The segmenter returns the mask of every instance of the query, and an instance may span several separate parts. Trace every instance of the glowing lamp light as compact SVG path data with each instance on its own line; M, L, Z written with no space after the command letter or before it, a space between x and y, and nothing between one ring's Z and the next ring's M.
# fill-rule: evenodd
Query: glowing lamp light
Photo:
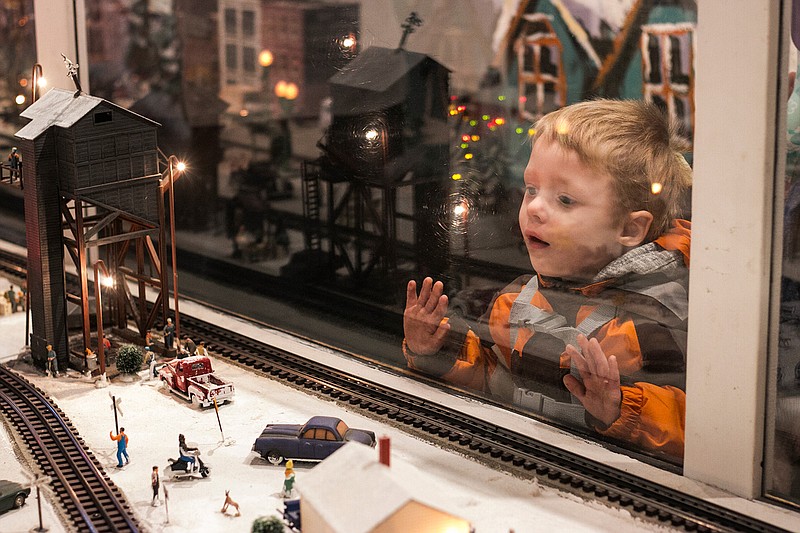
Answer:
M466 216L468 212L468 207L465 201L460 202L462 203L457 204L454 208L454 214L458 216Z
M114 286L114 281L112 277L110 276L103 275L99 276L99 281L102 286L105 287L109 288Z
M266 68L270 66L274 62L274 57L271 51L265 49L260 52L258 57L258 61L261 66Z
M475 142L479 141L480 140L480 136L478 135L472 135L471 138L472 141Z
M37 81L37 86L38 84L39 88L43 88L47 86L47 81L45 77L39 77Z
M365 138L369 141L374 141L378 138L379 134L377 130L373 129L369 129L365 134Z
M28 83L28 79L26 78L21 78L19 81L19 85L24 88L25 87L27 87Z
M285 92L286 92L287 82L283 80L279 80L276 84L274 88L274 92L276 96L280 98L284 96Z
M470 160L474 157L472 153L468 153L464 155L464 159L469 160Z
M18 95L17 95L15 99L15 103L18 105L21 105L25 103L26 99L24 95L20 94Z
M473 119L469 121L469 125L474 127L475 126L477 125L477 121Z
M521 127L516 127L515 129L515 133L520 134L522 134L524 131L525 130Z
M341 47L344 49L351 50L355 48L356 44L356 37L352 34L347 34L341 41Z
M495 119L495 124L500 125L501 125L505 124L505 120L501 117L499 117Z
M452 176L452 180L453 180L457 181L462 179L462 174L458 173L454 173Z
M178 172L182 172L186 171L187 167L186 163L181 161L179 161L176 165L176 169Z
M655 182L651 184L651 192L653 195L657 195L661 193L663 189L663 185L659 182Z
M467 143L463 143L459 146L463 149L469 148L468 147L469 145Z
M249 111L248 110L243 108L239 112L239 116L242 117L246 117L249 115Z
M488 121L490 118L490 116L485 114L481 116L483 121Z
M468 134L463 134L461 138L463 142L469 142L470 138L470 135Z
M276 96L288 100L293 100L297 98L299 91L298 87L295 83L287 82L281 79L276 85L274 91Z
M519 102L523 104L527 102L527 97L523 96L520 96L519 98Z
M506 97L505 95L499 95L498 97L498 101L505 101Z
M534 128L530 128L529 130L528 128L528 135L530 136L534 136L536 134L536 130Z

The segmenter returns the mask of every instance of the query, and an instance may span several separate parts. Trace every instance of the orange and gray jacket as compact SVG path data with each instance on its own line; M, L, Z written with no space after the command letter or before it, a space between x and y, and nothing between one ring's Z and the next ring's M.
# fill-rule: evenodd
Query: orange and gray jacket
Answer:
M444 348L433 356L420 356L404 350L409 367L434 375L457 385L478 390L558 422L581 427L589 426L605 436L630 443L640 449L681 458L683 454L685 401L685 369L690 225L689 221L677 220L670 231L655 241L633 249L608 265L587 285L578 286L553 279L526 276L515 281L498 294L484 317L470 324L460 318L450 317L451 332ZM579 377L565 351L566 344L577 346L575 339L579 333L597 339L606 355L616 355L621 376L622 390L621 416L610 427L604 427L585 412L577 399L571 396L563 384L563 376L570 372Z

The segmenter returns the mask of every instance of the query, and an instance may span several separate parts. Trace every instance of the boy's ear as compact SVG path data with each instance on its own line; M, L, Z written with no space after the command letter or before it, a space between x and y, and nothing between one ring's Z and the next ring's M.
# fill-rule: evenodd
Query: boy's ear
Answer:
M626 217L620 236L620 243L625 246L632 247L639 246L645 239L648 233L653 220L653 215L649 211L643 210L630 212Z

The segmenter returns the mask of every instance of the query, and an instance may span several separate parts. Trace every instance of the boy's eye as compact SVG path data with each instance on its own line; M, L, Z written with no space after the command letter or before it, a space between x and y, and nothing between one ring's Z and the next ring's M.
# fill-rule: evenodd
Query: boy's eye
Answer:
M532 186L526 186L525 189L525 194L529 196L535 196L537 192L537 191L536 187Z
M575 202L573 199L567 196L561 195L558 199L561 204L567 206L574 204Z

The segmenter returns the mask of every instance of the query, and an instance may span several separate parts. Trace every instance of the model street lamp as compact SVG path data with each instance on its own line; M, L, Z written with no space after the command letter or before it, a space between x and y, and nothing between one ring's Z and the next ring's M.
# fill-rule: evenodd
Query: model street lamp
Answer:
M103 339L102 291L103 287L113 287L113 279L109 274L103 261L99 259L93 263L94 271L97 329L97 349L99 366L101 376L96 386L103 387L107 385L106 369L105 350ZM102 270L102 277L100 274Z
M290 116L293 101L298 97L299 89L295 83L281 80L276 83L274 90L275 95L278 97L284 116Z
M160 182L160 188L162 193L169 188L170 208L169 206L170 228L170 238L172 262L174 306L175 318L175 337L180 339L180 324L179 303L178 280L177 259L175 237L174 190L174 183L187 169L186 163L181 161L174 155L169 155L167 163L167 167L163 173Z

